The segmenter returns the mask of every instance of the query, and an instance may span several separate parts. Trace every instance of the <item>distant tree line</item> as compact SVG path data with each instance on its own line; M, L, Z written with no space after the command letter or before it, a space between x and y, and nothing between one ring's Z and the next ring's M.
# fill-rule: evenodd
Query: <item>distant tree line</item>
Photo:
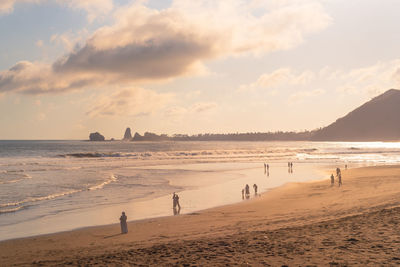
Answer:
M206 133L208 134L187 135L185 134L175 134L171 136L164 134L158 135L154 133L149 132L145 132L143 136L136 132L131 141L304 141L311 140L313 136L317 130L312 131L308 131L296 132L293 131L289 132L278 131L274 132L269 132L261 133L263 132L241 133L215 134Z

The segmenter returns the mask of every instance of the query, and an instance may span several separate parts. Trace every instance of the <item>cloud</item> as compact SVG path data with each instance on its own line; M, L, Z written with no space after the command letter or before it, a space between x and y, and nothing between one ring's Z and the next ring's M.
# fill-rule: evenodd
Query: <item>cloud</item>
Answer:
M291 95L290 103L298 102L304 98L314 96L328 90L341 94L353 95L358 94L365 94L371 96L375 96L391 88L400 88L400 59L385 62L381 62L368 66L346 70L333 68L329 67L325 67L318 71L312 71L308 70L300 71L287 68L280 68L268 73L261 74L255 82L247 84L241 85L238 90L243 91L269 89L279 89L281 90L294 88L299 91ZM311 88L323 88L318 90L312 89L305 90L304 87Z
M140 88L132 88L130 89L122 89L109 95L103 95L96 98L89 106L92 107L86 114L90 117L113 116L131 116L146 115L152 113L165 107L165 105L171 101L174 96L166 93L160 94L153 91Z
M73 9L79 9L87 11L88 20L93 21L96 17L105 15L112 11L113 7L113 0L56 0L55 2ZM10 13L14 10L14 7L18 4L37 4L41 3L50 2L50 0L0 0L0 15Z
M337 87L336 91L345 94L367 94L372 97L377 95L391 88L400 88L400 74L399 70L400 66L400 59L383 62L379 62L373 65L365 67L353 69L349 71L336 71L336 80L342 83Z
M276 88L281 86L290 85L303 85L309 83L315 79L316 74L311 71L304 71L298 74L289 68L280 68L269 73L265 73L261 75L255 82L248 84L241 85L238 90L242 91L251 90L259 88Z
M100 86L104 84L104 78L99 75L90 75L83 73L78 73L71 75L66 74L57 76L49 65L44 63L36 62L21 61L7 71L0 72L0 92L14 92L32 94L55 93L79 89L88 85L95 86Z
M246 55L259 55L292 48L303 42L306 35L322 30L330 24L331 20L324 10L321 4L313 0L283 1L268 3L239 0L221 1L202 0L196 1L174 0L170 7L162 10L148 8L140 1L114 11L114 24L102 27L92 34L83 45L67 55L56 60L53 64L23 62L15 65L30 64L29 68L20 69L17 77L12 69L0 73L0 91L13 91L31 93L50 93L103 85L115 84L131 86L140 82L166 80L186 75L191 75L203 69L204 62L227 57ZM68 2L71 7L88 9L94 1L76 1ZM27 84L33 81L34 85ZM40 68L41 72L35 70Z

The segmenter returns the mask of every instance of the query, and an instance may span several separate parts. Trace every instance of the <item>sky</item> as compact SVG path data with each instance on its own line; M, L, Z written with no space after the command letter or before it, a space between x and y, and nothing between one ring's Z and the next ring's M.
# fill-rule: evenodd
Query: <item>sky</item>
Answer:
M200 0L193 1L175 0L0 0L0 139L80 139L88 139L89 133L98 131L107 138L121 139L127 127L141 134L148 132L174 134L225 133L311 130L328 125L372 98L392 88L400 88L400 15L400 0L226 0L222 1Z

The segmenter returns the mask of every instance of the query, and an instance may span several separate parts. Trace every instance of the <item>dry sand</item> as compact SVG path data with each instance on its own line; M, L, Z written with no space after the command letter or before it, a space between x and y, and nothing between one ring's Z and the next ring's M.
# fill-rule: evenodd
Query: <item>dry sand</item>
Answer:
M164 265L197 266L260 266L355 266L391 266L400 265L400 166L385 166L354 169L342 171L343 187L331 187L329 179L322 181L306 183L292 183L273 190L259 197L238 204L225 206L191 214L132 222L128 225L129 233L125 235L119 234L119 224L81 229L73 231L29 238L0 242L0 266L32 265L37 266L64 266L68 265L95 266Z

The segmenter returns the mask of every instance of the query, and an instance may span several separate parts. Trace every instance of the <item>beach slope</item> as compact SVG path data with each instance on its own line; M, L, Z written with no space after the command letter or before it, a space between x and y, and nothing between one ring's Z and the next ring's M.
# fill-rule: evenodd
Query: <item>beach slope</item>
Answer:
M190 214L132 222L128 223L129 233L121 236L118 224L84 229L35 237L0 242L0 261L3 266L22 266L26 265L49 266L84 265L97 266L146 265L184 265L188 266L211 265L263 265L268 266L327 265L336 266L361 265L400 265L400 166L382 166L347 170L342 172L343 186L338 188L337 182L332 188L329 180L305 183L292 183L273 190L259 197L237 204L220 207Z

